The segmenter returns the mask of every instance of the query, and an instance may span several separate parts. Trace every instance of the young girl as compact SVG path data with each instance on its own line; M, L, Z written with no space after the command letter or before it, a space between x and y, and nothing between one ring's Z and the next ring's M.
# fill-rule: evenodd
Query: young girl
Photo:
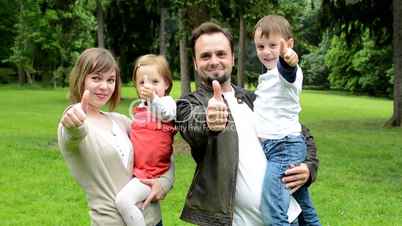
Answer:
M134 158L133 179L116 195L116 205L127 226L145 226L144 218L141 210L135 205L140 202L144 201L151 191L150 187L139 180L146 179L158 178L168 170L170 166L170 161L173 150L172 146L175 130L173 121L176 116L176 104L172 97L168 95L172 87L172 82L170 70L166 59L162 56L148 54L138 58L134 67L132 80L135 84L138 95L143 102L138 106L133 108L133 121L131 125L131 140L135 151Z

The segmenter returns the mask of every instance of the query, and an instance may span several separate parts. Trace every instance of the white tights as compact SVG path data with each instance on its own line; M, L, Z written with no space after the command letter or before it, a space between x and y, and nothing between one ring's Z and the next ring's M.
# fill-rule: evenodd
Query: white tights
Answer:
M148 195L149 195L151 190L150 187L140 182L138 178L134 178L123 187L121 191L117 194L115 202L116 206L122 217L127 226L145 226L145 222L143 214L140 208L135 205L145 200Z

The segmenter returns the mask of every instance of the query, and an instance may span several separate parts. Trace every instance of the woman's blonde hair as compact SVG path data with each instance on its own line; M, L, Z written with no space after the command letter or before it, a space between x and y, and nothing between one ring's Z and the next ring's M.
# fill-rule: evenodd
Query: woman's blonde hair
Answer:
M84 91L85 84L85 79L88 74L97 73L104 73L109 71L114 70L116 74L115 88L113 93L107 104L109 105L109 110L114 110L120 101L121 91L121 85L120 70L112 54L108 50L101 48L89 48L84 51L79 57L76 62L71 72L69 77L70 99L71 103L76 103L80 102Z
M135 62L135 63L132 76L132 80L134 84L136 83L136 79L138 68L142 66L150 65L154 65L156 66L158 71L168 86L165 95L169 94L172 88L172 81L171 72L168 64L166 58L162 55L147 54L147 55L140 56Z

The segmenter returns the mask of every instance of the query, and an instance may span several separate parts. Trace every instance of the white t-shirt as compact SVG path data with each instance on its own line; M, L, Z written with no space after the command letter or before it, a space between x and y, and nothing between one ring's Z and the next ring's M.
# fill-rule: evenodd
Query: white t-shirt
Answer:
M301 126L299 122L299 114L301 110L300 101L300 95L302 88L303 73L299 66L296 73L296 80L292 83L290 83L284 78L280 74L277 68L270 70L259 76L259 83L255 93L257 97L254 103L254 111L256 115L256 129L258 137L268 139L280 139L288 135L298 135L301 131Z
M237 177L236 190L234 204L234 213L233 226L243 226L247 225L258 226L263 225L262 216L260 209L263 181L267 164L267 161L255 131L255 120L253 112L246 103L238 104L233 91L223 93L235 122L236 130L238 134L239 152L239 159ZM291 222L297 217L300 212L297 202L292 198L291 201L289 210L293 210L287 214L292 216Z

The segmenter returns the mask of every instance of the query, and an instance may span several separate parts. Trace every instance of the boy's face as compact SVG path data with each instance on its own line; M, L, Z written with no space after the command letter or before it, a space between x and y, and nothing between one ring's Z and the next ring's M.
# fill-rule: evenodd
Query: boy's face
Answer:
M260 28L258 28L255 33L254 40L256 48L256 51L258 58L263 65L269 70L270 70L276 67L280 54L280 42L283 38L281 34L277 33L270 33L269 37L263 36L261 38L261 32L262 32Z

